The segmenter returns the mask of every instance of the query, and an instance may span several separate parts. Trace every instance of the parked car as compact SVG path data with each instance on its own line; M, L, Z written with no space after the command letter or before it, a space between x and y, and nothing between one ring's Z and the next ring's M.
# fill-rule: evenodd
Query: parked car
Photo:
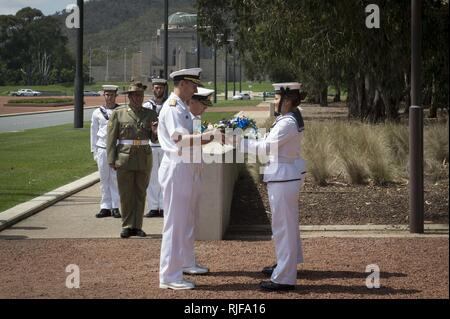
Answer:
M238 93L238 94L233 96L232 99L233 100L250 100L251 98L249 94L247 93Z
M101 94L97 92L93 91L84 91L84 96L101 96Z
M16 92L12 92L11 95L14 96L38 96L42 95L42 93L38 91L35 91L31 89L21 89Z
M273 92L269 92L265 91L264 93L263 91L263 97L275 97L275 93Z

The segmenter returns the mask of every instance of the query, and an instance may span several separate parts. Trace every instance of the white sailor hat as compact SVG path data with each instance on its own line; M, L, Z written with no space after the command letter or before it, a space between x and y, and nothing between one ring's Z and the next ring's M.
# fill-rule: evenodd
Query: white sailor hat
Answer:
M214 90L204 88L200 87L199 89L198 87L198 92L193 94L192 99L197 100L203 104L207 106L212 106L211 98L213 93L214 93Z
M273 84L274 89L276 94L284 94L290 92L295 93L296 91L299 92L302 86L302 84L297 82L290 82L288 83L277 83Z
M153 86L154 85L165 85L167 84L167 80L162 78L154 78L151 81Z
M115 85L102 85L103 92L104 91L117 91L119 87Z
M198 85L199 86L203 86L200 80L200 75L203 69L199 68L191 68L189 69L184 69L177 71L171 73L170 76L174 81L188 80Z

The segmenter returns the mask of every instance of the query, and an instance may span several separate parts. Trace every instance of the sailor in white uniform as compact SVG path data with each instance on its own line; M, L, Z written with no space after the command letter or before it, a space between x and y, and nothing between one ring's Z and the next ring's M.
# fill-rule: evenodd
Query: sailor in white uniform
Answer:
M159 141L164 152L163 159L159 171L159 179L163 192L164 222L162 237L160 263L160 288L178 290L195 288L195 283L183 279L183 273L190 274L203 274L209 271L208 268L198 265L195 260L194 243L195 214L198 207L198 194L200 186L201 161L197 162L192 160L196 145L198 150L198 146L209 143L214 138L222 135L217 131L207 133L193 134L193 115L188 107L189 101L197 91L197 86L201 85L200 78L201 68L193 68L173 72L170 76L174 81L174 91L164 104L159 117L158 132Z
M249 139L242 140L240 145L243 151L257 154L261 152L269 155L269 162L264 171L264 180L267 184L269 199L272 215L272 230L276 253L277 262L275 266L264 268L263 272L272 276L271 280L261 282L260 287L265 290L288 290L295 289L297 274L297 264L303 262L303 256L299 230L299 213L298 204L300 187L304 181L306 170L306 165L300 154L304 124L302 116L298 107L305 94L300 92L301 83L282 83L274 85L276 95L275 100L279 115L266 138L261 140Z
M160 184L158 178L158 172L164 153L158 141L157 143L149 142L152 150L152 167L150 181L146 192L147 204L149 211L144 217L163 217L163 196ZM165 92L167 88L167 80L159 78L154 78L152 81L153 95L155 96L145 103L143 105L144 108L148 108L154 110L159 115L160 112L165 101Z
M103 95L105 99L105 105L100 107L93 112L91 122L91 129L90 133L91 149L94 159L97 163L100 177L100 187L101 193L100 212L95 215L97 218L101 218L111 216L117 218L121 217L119 209L120 203L120 198L118 190L116 171L109 166L107 160L106 141L107 143L107 123L113 111L118 105L116 102L118 87L114 85L103 85Z

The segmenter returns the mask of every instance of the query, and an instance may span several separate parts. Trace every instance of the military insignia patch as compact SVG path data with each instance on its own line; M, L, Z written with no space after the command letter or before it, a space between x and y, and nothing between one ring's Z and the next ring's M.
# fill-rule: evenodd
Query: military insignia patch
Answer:
M177 102L176 99L172 99L170 100L169 101L169 105L172 107L176 106L177 103L175 102Z

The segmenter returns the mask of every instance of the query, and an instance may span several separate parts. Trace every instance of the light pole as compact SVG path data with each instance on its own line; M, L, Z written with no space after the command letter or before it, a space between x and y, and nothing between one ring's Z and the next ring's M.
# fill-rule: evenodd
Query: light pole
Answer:
M124 51L124 83L128 82L127 81L127 49L125 46Z
M106 69L105 78L105 82L108 82L109 80L109 48L107 48L106 51Z
M77 0L77 5L79 9L79 27L76 31L76 42L77 46L76 53L76 68L75 85L75 89L74 122L74 128L83 128L83 105L84 97L83 93L84 89L83 68L83 41L84 19L83 14L84 10L84 6L83 0Z
M168 79L168 58L169 54L168 41L168 17L169 7L168 0L165 0L164 3L164 75L165 79Z
M139 80L142 81L143 81L143 53L140 49L140 51L138 51L139 55Z
M242 64L241 55L239 52L239 92L242 93Z
M232 51L233 53L233 96L237 95L236 94L236 54L234 46Z
M201 52L201 41L200 36L199 27L197 24L197 67L200 68Z
M421 22L422 7L421 0L412 0L411 3L411 99L411 105L409 111L409 123L410 133L409 138L410 150L409 154L410 168L410 182L409 205L410 209L409 224L411 233L424 233L424 201L423 178L423 110L421 106L421 98L420 94L421 90L421 41L422 31Z
M92 48L89 48L89 78L88 82L91 83L92 83L92 56Z
M228 46L226 41L224 46L225 48L225 100L228 100Z
M214 103L217 103L217 45L215 42L214 47L214 82Z
M234 40L231 36L230 37L229 30L226 30L225 35L224 48L225 46L225 100L228 100L228 52L229 48L228 44L235 41Z

